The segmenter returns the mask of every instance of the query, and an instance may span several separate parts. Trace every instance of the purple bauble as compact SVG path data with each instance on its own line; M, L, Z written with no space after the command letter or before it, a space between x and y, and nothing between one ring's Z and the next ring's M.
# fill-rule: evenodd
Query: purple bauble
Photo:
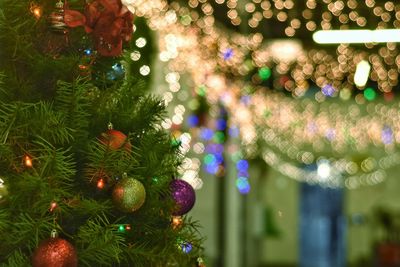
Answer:
M194 205L195 201L195 192L193 188L190 184L183 180L173 180L170 185L172 196L176 204L172 213L175 216L180 216L185 214L191 210Z

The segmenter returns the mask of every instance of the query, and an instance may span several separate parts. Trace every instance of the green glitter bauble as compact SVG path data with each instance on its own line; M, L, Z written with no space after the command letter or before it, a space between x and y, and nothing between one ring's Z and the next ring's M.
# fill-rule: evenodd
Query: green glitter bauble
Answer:
M133 178L124 178L119 181L116 185L113 190L112 197L114 203L118 209L124 212L133 212L139 209L143 204L145 200L146 194L145 188L141 182Z

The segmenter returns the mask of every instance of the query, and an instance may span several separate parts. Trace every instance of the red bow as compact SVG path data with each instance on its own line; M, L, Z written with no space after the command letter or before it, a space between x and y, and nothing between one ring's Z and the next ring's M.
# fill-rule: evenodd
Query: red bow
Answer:
M65 23L70 27L84 26L87 33L91 33L93 37L96 49L101 56L119 56L122 52L122 45L123 41L130 41L133 29L132 28L133 16L125 6L123 6L120 0L95 0L87 5L83 14L77 11L66 9L64 16Z

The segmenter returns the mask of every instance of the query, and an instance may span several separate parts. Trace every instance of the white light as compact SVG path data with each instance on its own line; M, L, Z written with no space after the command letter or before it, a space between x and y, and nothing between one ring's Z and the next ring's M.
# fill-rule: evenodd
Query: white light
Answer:
M133 61L138 61L140 59L141 55L139 51L133 51L130 56Z
M366 84L367 83L371 67L367 61L363 60L357 64L355 75L354 78L355 85L359 87L364 87Z
M318 166L317 172L320 178L325 179L329 177L331 172L331 168L329 164L330 163L323 161L325 162L320 163Z
M150 67L146 65L144 65L140 67L139 71L141 75L146 76L150 73Z
M327 44L354 43L369 43L396 42L400 42L400 29L382 29L380 30L328 30L318 31L313 34L313 40L317 43L323 44Z
M299 56L301 54L302 48L301 42L295 39L285 39L281 40L279 39L274 41L269 45L268 49L274 59L278 61L290 62L296 60Z
M135 43L137 47L141 48L145 46L147 42L145 38L141 37L139 37L136 41Z

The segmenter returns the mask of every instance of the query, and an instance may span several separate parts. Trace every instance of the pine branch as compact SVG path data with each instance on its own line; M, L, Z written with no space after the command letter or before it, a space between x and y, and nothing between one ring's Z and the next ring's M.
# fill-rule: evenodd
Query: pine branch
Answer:
M5 144L11 135L13 138L12 142L16 143L17 142L23 143L32 141L35 136L40 136L55 144L65 144L72 139L71 128L66 127L64 114L60 112L54 112L51 103L41 102L33 104L29 103L15 102L8 104L0 102L0 142Z
M89 95L90 89L94 86L83 79L78 79L71 83L59 81L55 99L55 108L59 111L66 115L66 124L69 127L74 129L73 136L75 141L74 145L78 147L83 145L83 142L87 141L89 126L90 114L88 111L90 108L90 100Z
M17 249L13 251L13 253L6 259L6 262L0 263L0 267L13 267L30 266L30 260L21 250ZM0 259L1 261L1 257Z
M31 249L37 247L38 243L42 240L49 237L51 230L55 228L53 216L41 217L37 217L33 218L29 215L25 213L19 214L13 214L13 222L8 229L7 235L2 235L6 238L3 241L1 252L8 251L10 252L5 254L6 257L12 250L31 251L33 250ZM1 253L2 257L5 253Z
M88 152L86 156L88 161L88 162L85 168L85 176L89 182L95 182L102 177L107 182L114 184L116 176L120 176L124 173L130 173L137 167L138 163L129 151L125 150L124 148L115 150L111 149L107 146L103 144L98 140L93 140L88 146Z
M75 240L78 249L79 261L83 266L111 266L113 262L120 262L120 255L125 244L123 236L117 232L117 226L110 224L106 217L107 216L98 216L97 218L88 220L85 225L81 226Z

